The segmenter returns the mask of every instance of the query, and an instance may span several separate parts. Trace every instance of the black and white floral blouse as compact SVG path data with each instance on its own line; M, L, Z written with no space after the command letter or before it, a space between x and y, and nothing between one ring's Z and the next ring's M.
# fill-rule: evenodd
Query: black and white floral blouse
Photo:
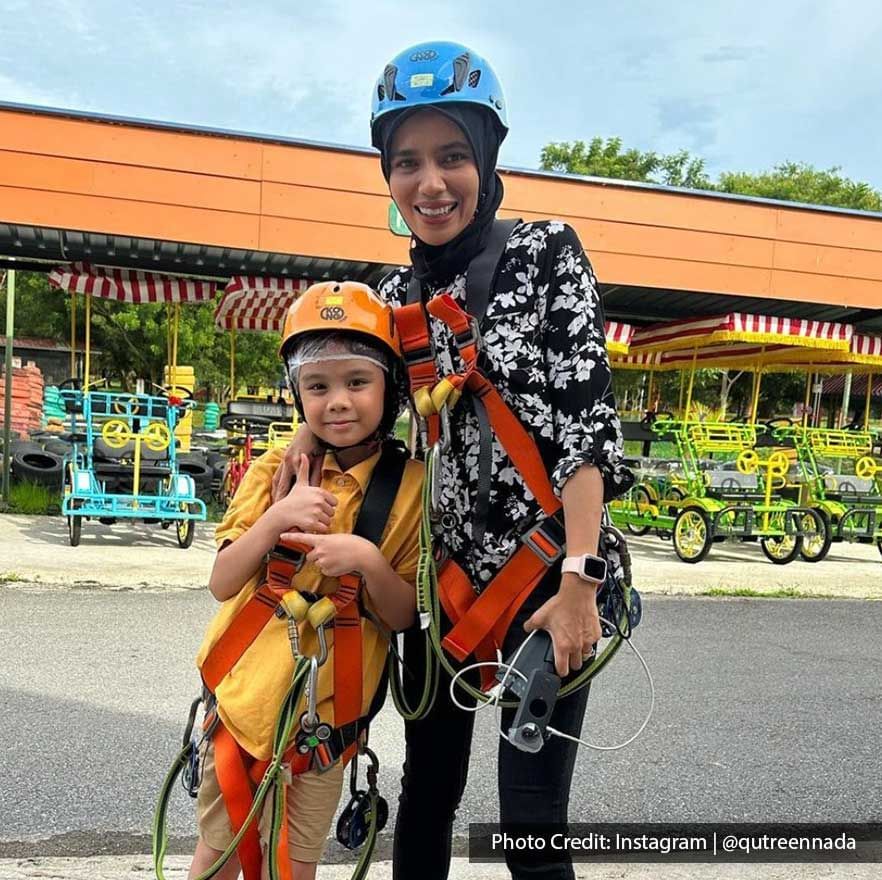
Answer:
M509 238L481 329L483 341L480 365L519 420L535 439L557 493L582 464L597 465L604 482L605 502L627 491L634 479L622 463L622 435L611 386L611 374L606 350L603 313L592 268L574 229L557 220L518 224ZM479 590L488 583L517 547L518 533L541 509L494 435L492 445L492 475L488 516L483 539L475 546L472 521L478 486L479 429L477 419L464 397L451 414L451 445L440 461L440 521L436 525L437 535ZM429 316L439 376L465 369L449 330L444 323ZM378 287L381 295L395 307L404 303L411 269L402 268L387 275ZM446 291L465 308L465 273L443 288L423 287L427 298Z

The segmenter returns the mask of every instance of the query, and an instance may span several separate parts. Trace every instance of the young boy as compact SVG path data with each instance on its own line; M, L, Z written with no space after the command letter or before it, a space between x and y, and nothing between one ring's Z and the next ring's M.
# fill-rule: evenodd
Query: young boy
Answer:
M276 503L271 502L272 477L282 461L283 450L271 450L252 464L215 536L219 549L208 585L214 597L224 604L210 625L196 660L205 680L210 683L211 652L223 634L241 623L240 612L267 579L265 556L282 540L310 548L303 567L293 578L294 589L326 596L339 588L339 577L356 571L361 577L361 663L361 711L367 715L382 676L390 632L407 628L414 619L423 465L411 459L398 468L400 479L379 545L352 533L368 486L407 394L400 348L390 309L364 284L327 282L310 287L288 312L280 353L285 362L299 413L326 453L311 463L302 455L294 487ZM188 877L194 878L207 869L230 843L241 822L231 824L223 767L232 737L236 759L266 761L271 758L273 729L292 677L294 662L286 620L272 616L214 689L220 723L206 752L197 804L199 840ZM288 849L293 880L313 880L339 799L345 770L343 759L326 771L295 772L287 789ZM334 629L326 629L329 656L318 672L317 713L322 722L335 726L335 668ZM300 650L305 657L319 653L317 633L305 622L300 624ZM268 808L263 813L260 830L264 866L269 827ZM224 880L238 877L239 861L233 858L217 876ZM341 670L336 673L358 678L358 670ZM254 859L243 860L247 880Z

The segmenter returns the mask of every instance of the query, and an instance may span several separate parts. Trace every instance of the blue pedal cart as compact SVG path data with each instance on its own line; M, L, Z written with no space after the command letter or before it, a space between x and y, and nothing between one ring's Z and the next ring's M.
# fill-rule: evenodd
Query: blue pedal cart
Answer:
M70 544L76 547L80 542L83 521L92 518L108 525L121 519L139 520L169 528L174 524L179 546L186 548L192 544L196 520L206 520L205 503L197 497L194 479L178 469L174 432L178 421L193 403L181 398L96 391L62 390L61 394L72 421L72 450L64 464L65 479L61 513L67 518Z
M138 520L176 529L178 544L185 549L192 544L196 520L206 520L205 503L197 497L193 478L179 469L177 427L195 403L177 380L177 340L181 304L211 303L218 289L214 282L78 263L57 268L49 274L49 284L72 295L72 352L76 347L76 297L82 295L85 302L83 379L74 379L62 386L61 396L70 419L72 450L65 458L62 514L67 517L70 545L79 545L84 520L96 520L107 525L122 520ZM168 312L167 334L169 387L159 387L159 395L98 390L90 380L90 321L92 300L95 296L132 304L166 308Z

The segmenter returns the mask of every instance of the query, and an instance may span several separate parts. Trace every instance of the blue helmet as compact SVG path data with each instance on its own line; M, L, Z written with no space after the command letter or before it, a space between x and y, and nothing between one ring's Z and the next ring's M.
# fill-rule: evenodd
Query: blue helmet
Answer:
M502 140L508 131L507 110L502 87L493 69L485 59L464 45L450 42L433 41L415 45L401 52L387 65L375 84L372 100L371 129L373 145L378 149L382 148L378 133L378 121L386 115L422 106L443 105L449 103L472 103L486 108L493 114Z

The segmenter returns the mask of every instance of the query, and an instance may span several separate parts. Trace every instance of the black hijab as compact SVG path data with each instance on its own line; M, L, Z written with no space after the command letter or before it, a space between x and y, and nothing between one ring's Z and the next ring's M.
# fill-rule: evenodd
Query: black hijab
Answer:
M475 255L485 247L497 210L503 199L504 191L502 180L496 172L496 163L501 139L492 113L470 103L455 103L442 106L417 107L398 113L381 125L380 138L382 143L381 162L384 176L388 183L391 171L390 150L394 135L404 120L424 109L432 109L446 116L460 128L468 139L479 174L479 195L474 219L452 240L440 246L427 245L412 234L411 257L414 274L419 280L438 285L448 283L459 273L465 270Z

